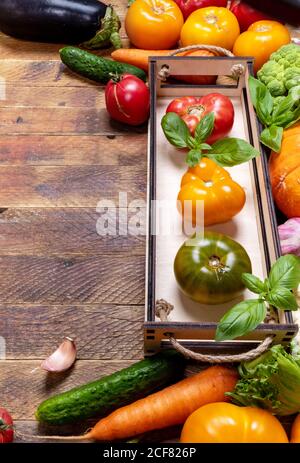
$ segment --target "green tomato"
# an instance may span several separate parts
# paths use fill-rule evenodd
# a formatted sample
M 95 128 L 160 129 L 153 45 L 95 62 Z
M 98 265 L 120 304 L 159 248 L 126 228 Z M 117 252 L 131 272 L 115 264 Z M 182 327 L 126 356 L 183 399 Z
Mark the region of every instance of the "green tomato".
M 227 236 L 222 234 L 210 231 L 205 231 L 203 236 L 194 236 L 183 244 L 178 251 L 174 263 L 174 270 L 177 283 L 184 294 L 195 301 L 205 304 L 220 304 L 231 300 L 240 295 L 245 286 L 240 278 L 243 272 L 252 273 L 251 263 L 250 259 L 245 249 L 238 243 Z

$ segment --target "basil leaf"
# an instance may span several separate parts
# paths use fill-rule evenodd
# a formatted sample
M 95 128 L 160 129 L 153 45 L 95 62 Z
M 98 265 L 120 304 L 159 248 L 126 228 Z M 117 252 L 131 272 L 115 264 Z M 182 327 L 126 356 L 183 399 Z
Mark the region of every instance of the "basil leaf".
M 199 148 L 202 150 L 210 150 L 212 149 L 211 145 L 205 143 L 201 143 Z
M 203 142 L 209 137 L 213 130 L 215 117 L 213 112 L 210 112 L 203 117 L 197 125 L 195 131 L 195 138 L 197 142 L 199 144 Z
M 202 157 L 202 155 L 201 150 L 197 149 L 193 149 L 191 150 L 190 150 L 186 157 L 186 163 L 187 163 L 189 167 L 193 167 L 197 165 L 201 159 Z
M 188 147 L 189 133 L 188 127 L 182 119 L 175 113 L 169 112 L 163 116 L 161 123 L 162 128 L 165 135 L 168 141 L 173 145 L 180 148 L 184 148 Z
M 237 138 L 226 138 L 215 142 L 212 146 L 212 150 L 205 155 L 212 159 L 221 166 L 225 167 L 229 167 L 240 164 L 246 162 L 260 154 L 256 151 L 254 147 L 244 140 Z
M 278 287 L 280 288 L 274 289 L 267 295 L 266 300 L 273 306 L 278 309 L 285 310 L 298 310 L 298 305 L 295 297 L 289 289 L 282 287 Z
M 258 91 L 257 98 L 257 104 L 256 111 L 259 118 L 264 124 L 265 125 L 270 125 L 272 121 L 271 115 L 273 108 L 273 98 L 267 88 L 266 89 L 266 86 L 264 90 L 259 89 Z
M 261 82 L 257 79 L 256 79 L 252 76 L 250 76 L 248 80 L 248 82 L 250 93 L 252 103 L 255 109 L 257 108 L 258 95 L 259 91 L 261 94 L 266 90 L 266 86 Z
M 270 271 L 269 276 L 269 282 L 271 290 L 281 287 L 289 289 L 289 290 L 294 289 L 299 285 L 300 281 L 300 258 L 295 256 L 296 255 L 288 254 L 287 255 L 280 257 L 273 265 Z
M 276 152 L 280 152 L 282 140 L 283 130 L 283 129 L 284 128 L 273 125 L 272 126 L 264 129 L 261 133 L 260 137 L 260 141 L 266 146 L 270 148 L 274 151 Z
M 215 339 L 219 341 L 229 340 L 246 334 L 256 328 L 264 319 L 266 315 L 266 306 L 264 302 L 259 299 L 252 299 L 243 301 L 232 308 L 222 317 L 217 327 Z
M 245 286 L 251 291 L 257 294 L 261 294 L 261 293 L 265 292 L 265 287 L 264 282 L 259 279 L 259 278 L 252 274 L 247 273 L 243 273 L 241 277 L 242 280 Z
M 294 100 L 295 93 L 291 93 L 284 98 L 278 105 L 275 109 L 272 115 L 272 123 L 276 125 L 277 121 L 277 119 L 280 115 L 284 116 L 287 111 L 292 109 L 295 104 L 295 98 Z

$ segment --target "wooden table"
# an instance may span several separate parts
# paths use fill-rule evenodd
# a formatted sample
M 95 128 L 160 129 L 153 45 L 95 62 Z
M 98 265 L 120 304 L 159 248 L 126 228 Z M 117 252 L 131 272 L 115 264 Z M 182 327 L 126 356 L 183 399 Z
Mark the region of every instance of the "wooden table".
M 103 199 L 118 200 L 119 191 L 128 192 L 128 201 L 135 199 L 146 200 L 146 128 L 129 131 L 120 125 L 111 122 L 105 109 L 103 87 L 70 73 L 60 62 L 58 51 L 61 46 L 19 41 L 1 34 L 0 39 L 0 85 L 5 78 L 6 96 L 0 102 L 0 333 L 6 340 L 6 360 L 0 361 L 0 405 L 10 410 L 16 422 L 17 432 L 29 434 L 42 434 L 34 419 L 34 412 L 40 402 L 51 395 L 100 377 L 127 366 L 143 356 L 143 329 L 145 238 L 128 236 L 98 236 L 96 224 L 100 215 L 96 210 L 97 202 Z M 78 359 L 73 369 L 63 374 L 48 374 L 39 368 L 40 362 L 54 350 L 66 335 L 77 337 Z M 117 0 L 114 5 L 123 20 L 126 12 L 127 0 Z M 27 436 L 26 441 L 38 441 Z M 81 431 L 72 427 L 71 432 Z

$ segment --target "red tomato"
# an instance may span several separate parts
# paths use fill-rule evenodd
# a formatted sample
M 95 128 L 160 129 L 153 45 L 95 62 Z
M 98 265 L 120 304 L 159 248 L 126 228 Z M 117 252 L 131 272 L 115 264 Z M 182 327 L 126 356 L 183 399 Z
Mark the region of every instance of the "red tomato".
M 3 443 L 9 443 L 13 441 L 14 434 L 13 427 L 13 421 L 11 415 L 4 408 L 0 408 L 0 444 Z
M 226 7 L 227 5 L 227 0 L 175 0 L 175 1 L 181 10 L 185 19 L 193 12 L 198 9 L 205 7 L 215 6 L 218 7 Z
M 128 74 L 124 74 L 121 76 L 110 80 L 107 85 L 105 91 L 106 108 L 112 118 L 120 122 L 135 126 L 142 124 L 149 118 L 150 104 L 150 93 L 148 88 L 142 80 L 135 76 Z
M 234 0 L 231 4 L 230 9 L 234 14 L 237 18 L 240 26 L 241 32 L 243 32 L 247 30 L 251 24 L 258 21 L 266 19 L 272 19 L 271 17 L 257 10 L 246 3 L 242 1 L 238 0 Z
M 208 113 L 213 112 L 215 117 L 214 128 L 211 134 L 206 141 L 207 143 L 211 144 L 227 135 L 232 128 L 234 120 L 234 109 L 231 100 L 224 95 L 217 93 L 212 93 L 201 97 L 187 97 L 177 98 L 172 101 L 167 108 L 166 112 L 175 112 L 185 121 L 192 135 L 194 135 L 195 128 L 201 119 Z

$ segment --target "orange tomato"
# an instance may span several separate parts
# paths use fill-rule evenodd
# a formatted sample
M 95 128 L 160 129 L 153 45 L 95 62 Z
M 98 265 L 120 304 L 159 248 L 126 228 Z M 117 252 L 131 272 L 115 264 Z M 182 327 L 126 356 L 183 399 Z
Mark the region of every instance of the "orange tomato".
M 300 443 L 300 415 L 299 413 L 293 423 L 291 431 L 291 435 L 290 442 L 293 443 Z
M 226 8 L 220 7 L 209 7 L 196 10 L 189 16 L 182 29 L 181 34 L 181 42 L 183 47 L 196 44 L 207 44 L 219 46 L 232 50 L 234 43 L 240 32 L 238 21 L 234 14 Z
M 278 419 L 269 412 L 262 409 L 251 407 L 241 407 L 228 403 L 219 402 L 205 405 L 191 414 L 186 421 L 182 430 L 180 442 L 183 443 L 288 443 L 288 439 L 285 431 Z
M 127 34 L 130 40 L 137 48 L 157 50 L 164 49 L 169 49 L 175 46 L 179 39 L 181 29 L 183 25 L 183 16 L 180 9 L 174 1 L 170 0 L 135 0 L 128 10 L 125 21 L 125 26 Z
M 256 72 L 261 68 L 263 64 L 269 60 L 270 55 L 282 46 L 289 43 L 291 39 L 288 29 L 280 23 L 276 21 L 266 20 L 262 20 L 254 23 L 244 32 L 238 37 L 234 45 L 233 50 L 234 55 L 239 56 L 250 56 L 254 57 L 254 71 Z
M 228 172 L 213 161 L 207 158 L 203 158 L 197 166 L 189 168 L 182 178 L 180 191 L 178 197 L 178 206 L 180 211 L 184 216 L 184 220 L 188 220 L 196 224 L 199 201 L 204 201 L 204 224 L 207 226 L 228 221 L 234 216 L 241 211 L 245 203 L 246 196 L 242 187 L 232 179 Z
M 269 167 L 272 190 L 274 198 L 278 208 L 289 218 L 300 216 L 300 158 L 299 154 L 300 148 L 300 125 L 298 124 L 284 131 L 280 153 L 272 152 L 269 161 Z

